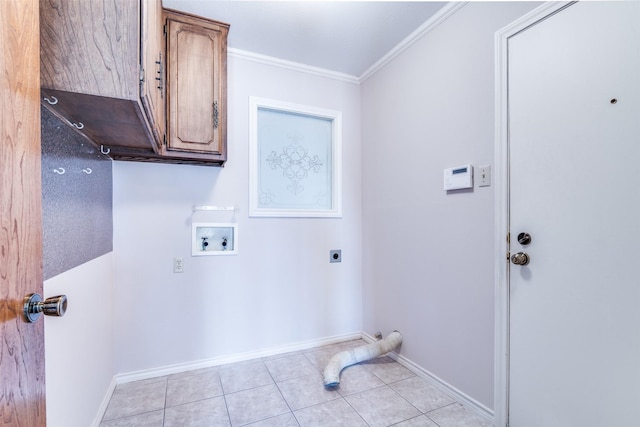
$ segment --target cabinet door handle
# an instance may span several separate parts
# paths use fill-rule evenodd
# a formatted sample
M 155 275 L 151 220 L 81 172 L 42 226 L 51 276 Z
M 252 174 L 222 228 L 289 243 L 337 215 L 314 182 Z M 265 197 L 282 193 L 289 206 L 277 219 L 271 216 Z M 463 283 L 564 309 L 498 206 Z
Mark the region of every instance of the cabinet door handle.
M 159 56 L 158 61 L 154 61 L 158 66 L 157 77 L 154 79 L 158 81 L 157 84 L 157 89 L 159 89 L 161 98 L 163 98 L 164 90 L 164 64 L 162 58 L 162 52 L 159 52 Z
M 218 102 L 216 99 L 213 104 L 213 124 L 214 129 L 217 129 L 218 127 L 218 121 L 219 111 L 218 106 Z

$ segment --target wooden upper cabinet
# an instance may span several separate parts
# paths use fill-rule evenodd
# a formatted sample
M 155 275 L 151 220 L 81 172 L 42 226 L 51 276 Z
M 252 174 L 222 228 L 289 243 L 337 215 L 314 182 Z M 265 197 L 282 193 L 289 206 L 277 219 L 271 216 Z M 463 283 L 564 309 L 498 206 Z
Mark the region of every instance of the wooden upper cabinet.
M 157 53 L 142 49 L 141 38 L 158 45 L 155 36 L 145 37 L 141 35 L 141 13 L 145 19 L 143 25 L 145 31 L 161 32 L 161 0 L 112 0 L 107 2 L 94 0 L 40 0 L 40 37 L 41 85 L 43 97 L 50 101 L 42 103 L 57 115 L 70 123 L 97 145 L 103 145 L 112 151 L 112 155 L 133 151 L 137 153 L 154 154 L 160 150 L 160 132 L 164 131 L 164 110 L 164 104 L 157 101 L 158 96 L 143 88 L 146 102 L 144 108 L 141 99 L 141 79 L 144 75 L 141 63 L 141 52 L 146 57 L 157 57 Z
M 108 2 L 90 0 L 40 0 L 41 44 L 41 86 L 48 89 L 130 100 L 138 99 L 139 91 L 139 57 L 140 53 L 139 34 L 139 5 L 137 1 L 119 0 Z
M 168 121 L 166 155 L 208 159 L 222 164 L 226 159 L 227 86 L 226 81 L 227 65 L 226 60 L 228 25 L 171 10 L 165 10 L 167 26 L 167 98 Z
M 226 59 L 228 25 L 183 13 L 162 9 L 162 0 L 40 0 L 41 81 L 42 103 L 116 160 L 124 160 L 221 165 L 226 161 Z
M 156 140 L 160 147 L 164 142 L 166 130 L 165 82 L 166 70 L 166 56 L 164 30 L 164 19 L 162 13 L 162 0 L 147 0 L 142 2 L 141 55 L 142 64 L 140 96 Z

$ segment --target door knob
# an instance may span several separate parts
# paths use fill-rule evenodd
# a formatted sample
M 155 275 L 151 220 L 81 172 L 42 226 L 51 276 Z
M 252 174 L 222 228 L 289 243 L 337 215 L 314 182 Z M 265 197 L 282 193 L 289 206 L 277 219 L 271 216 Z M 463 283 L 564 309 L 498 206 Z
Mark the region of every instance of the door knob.
M 511 257 L 511 262 L 516 265 L 520 265 L 523 266 L 528 264 L 530 260 L 530 258 L 528 254 L 523 252 L 518 252 Z
M 33 293 L 26 296 L 24 302 L 24 312 L 26 320 L 30 323 L 37 321 L 41 313 L 50 316 L 62 317 L 65 313 L 67 308 L 67 295 L 60 295 L 48 298 L 44 301 L 42 301 L 42 297 L 37 293 Z

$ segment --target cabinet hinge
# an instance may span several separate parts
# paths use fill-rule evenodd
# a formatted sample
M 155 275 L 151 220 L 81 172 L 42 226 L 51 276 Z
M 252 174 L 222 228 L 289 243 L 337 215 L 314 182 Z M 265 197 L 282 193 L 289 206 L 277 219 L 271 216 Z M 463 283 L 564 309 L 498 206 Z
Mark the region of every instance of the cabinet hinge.
M 140 82 L 144 82 L 145 80 L 145 72 L 143 68 L 140 68 L 139 79 L 140 77 Z
M 163 145 L 165 145 L 166 147 L 167 143 L 166 134 L 167 133 L 163 134 Z
M 163 34 L 166 35 L 167 35 L 167 26 L 166 22 L 163 26 Z

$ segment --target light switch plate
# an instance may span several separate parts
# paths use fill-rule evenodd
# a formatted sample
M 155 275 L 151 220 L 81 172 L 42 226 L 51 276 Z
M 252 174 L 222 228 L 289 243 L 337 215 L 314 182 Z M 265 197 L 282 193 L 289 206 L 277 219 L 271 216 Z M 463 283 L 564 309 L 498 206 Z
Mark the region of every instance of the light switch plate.
M 478 186 L 481 187 L 487 187 L 491 185 L 491 167 L 492 166 L 489 165 L 485 166 L 479 166 L 478 171 Z

